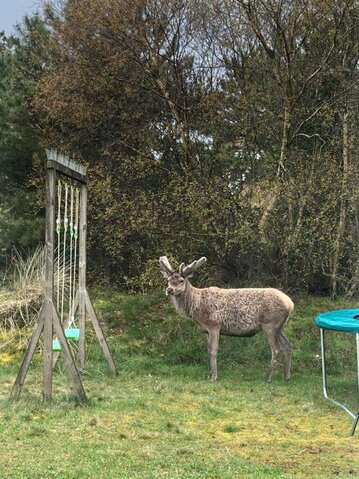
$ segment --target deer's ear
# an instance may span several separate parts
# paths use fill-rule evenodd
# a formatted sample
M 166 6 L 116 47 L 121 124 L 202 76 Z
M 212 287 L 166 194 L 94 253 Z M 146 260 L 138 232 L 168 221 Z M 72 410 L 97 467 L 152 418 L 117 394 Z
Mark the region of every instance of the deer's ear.
M 160 271 L 162 275 L 165 279 L 169 279 L 168 278 L 170 275 L 168 272 L 163 269 L 160 270 Z

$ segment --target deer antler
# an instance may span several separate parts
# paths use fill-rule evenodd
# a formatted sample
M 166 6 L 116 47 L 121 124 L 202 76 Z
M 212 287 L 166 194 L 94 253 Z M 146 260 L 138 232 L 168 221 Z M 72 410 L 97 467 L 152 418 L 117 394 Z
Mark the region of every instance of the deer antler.
M 208 260 L 204 257 L 201 258 L 193 262 L 187 266 L 186 266 L 182 263 L 180 267 L 179 271 L 182 276 L 188 276 L 190 275 L 203 264 Z
M 161 256 L 159 259 L 161 265 L 164 271 L 165 272 L 169 274 L 175 273 L 174 272 L 174 270 L 170 264 L 168 258 L 165 256 Z

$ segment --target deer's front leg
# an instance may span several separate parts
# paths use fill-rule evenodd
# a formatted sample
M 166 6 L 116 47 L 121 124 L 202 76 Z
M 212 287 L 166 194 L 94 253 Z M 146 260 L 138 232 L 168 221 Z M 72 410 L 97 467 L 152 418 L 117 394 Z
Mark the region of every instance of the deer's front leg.
M 217 378 L 217 356 L 219 341 L 219 329 L 212 329 L 208 331 L 208 352 L 210 356 L 210 380 L 214 382 Z

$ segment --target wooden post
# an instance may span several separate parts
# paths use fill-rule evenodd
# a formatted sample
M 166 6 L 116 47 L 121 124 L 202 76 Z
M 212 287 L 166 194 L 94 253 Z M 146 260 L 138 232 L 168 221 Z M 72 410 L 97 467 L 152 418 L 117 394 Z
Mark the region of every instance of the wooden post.
M 80 204 L 79 227 L 79 327 L 80 331 L 79 344 L 79 360 L 80 370 L 84 367 L 85 363 L 86 349 L 86 343 L 85 339 L 86 329 L 86 252 L 87 230 L 87 184 L 81 184 L 80 195 Z
M 53 315 L 52 311 L 54 280 L 54 261 L 55 227 L 55 190 L 56 172 L 54 168 L 47 168 L 46 174 L 47 178 L 46 201 L 46 229 L 45 233 L 46 251 L 45 303 L 44 310 L 44 358 L 43 381 L 43 398 L 45 401 L 52 399 L 52 367 L 53 355 L 52 346 L 53 332 L 52 321 Z

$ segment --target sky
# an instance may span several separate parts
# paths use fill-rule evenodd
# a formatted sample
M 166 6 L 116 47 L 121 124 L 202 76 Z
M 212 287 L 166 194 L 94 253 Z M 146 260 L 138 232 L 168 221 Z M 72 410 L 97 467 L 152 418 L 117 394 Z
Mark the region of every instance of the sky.
M 32 11 L 35 11 L 37 6 L 41 5 L 41 1 L 37 0 L 0 0 L 0 31 L 4 31 L 8 35 L 14 32 L 14 26 L 17 22 L 21 22 L 21 21 L 24 16 Z

